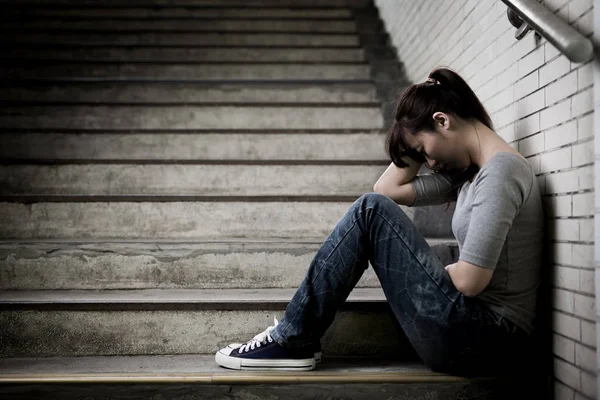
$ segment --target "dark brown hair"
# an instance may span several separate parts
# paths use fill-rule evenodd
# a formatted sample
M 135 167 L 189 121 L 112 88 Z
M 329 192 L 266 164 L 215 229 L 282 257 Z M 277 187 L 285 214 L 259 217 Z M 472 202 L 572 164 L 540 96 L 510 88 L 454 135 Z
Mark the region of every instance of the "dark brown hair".
M 386 150 L 394 164 L 401 169 L 409 165 L 400 159 L 405 155 L 419 162 L 426 162 L 425 158 L 420 153 L 409 147 L 404 139 L 408 135 L 413 135 L 421 131 L 435 131 L 433 116 L 434 112 L 445 112 L 466 119 L 477 119 L 493 130 L 493 125 L 487 112 L 477 96 L 461 76 L 448 68 L 440 67 L 433 70 L 428 77 L 428 81 L 407 86 L 401 93 L 396 104 L 395 118 L 386 141 Z

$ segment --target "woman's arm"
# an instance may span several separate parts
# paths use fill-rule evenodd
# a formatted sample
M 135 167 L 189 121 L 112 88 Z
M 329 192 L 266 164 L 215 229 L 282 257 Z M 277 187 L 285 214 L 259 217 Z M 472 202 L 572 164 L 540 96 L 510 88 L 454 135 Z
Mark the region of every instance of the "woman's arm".
M 478 266 L 462 260 L 460 260 L 456 263 L 448 265 L 445 268 L 448 272 L 453 283 L 458 290 L 466 296 L 471 297 L 475 296 L 482 292 L 491 280 L 494 270 Z
M 374 185 L 373 190 L 378 193 L 388 196 L 398 204 L 407 206 L 413 203 L 416 195 L 413 187 L 410 181 L 414 178 L 421 167 L 422 162 L 418 162 L 406 156 L 401 159 L 410 166 L 403 168 L 399 168 L 392 162 Z

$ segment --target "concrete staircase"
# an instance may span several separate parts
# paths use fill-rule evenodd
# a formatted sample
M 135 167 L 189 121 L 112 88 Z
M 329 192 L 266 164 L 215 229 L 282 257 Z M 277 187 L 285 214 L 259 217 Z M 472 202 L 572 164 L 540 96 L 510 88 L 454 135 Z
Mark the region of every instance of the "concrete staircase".
M 405 83 L 372 4 L 364 0 L 258 1 L 162 0 L 108 1 L 30 0 L 0 2 L 2 12 L 0 118 L 0 343 L 0 392 L 3 398 L 157 398 L 309 398 L 328 396 L 358 399 L 389 398 L 401 399 L 490 398 L 503 391 L 501 379 L 468 380 L 431 372 L 419 362 L 392 315 L 372 268 L 367 271 L 323 339 L 324 361 L 315 372 L 298 374 L 236 373 L 215 365 L 213 353 L 228 343 L 249 339 L 281 316 L 317 249 L 353 201 L 371 188 L 389 163 L 383 147 L 395 97 Z M 446 264 L 456 261 L 458 252 L 449 227 L 453 209 L 442 206 L 406 210 Z

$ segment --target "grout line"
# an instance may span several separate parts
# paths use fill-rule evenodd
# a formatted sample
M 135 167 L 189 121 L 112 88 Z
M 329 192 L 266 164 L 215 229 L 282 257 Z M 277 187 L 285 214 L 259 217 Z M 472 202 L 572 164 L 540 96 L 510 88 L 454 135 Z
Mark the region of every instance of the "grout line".
M 578 320 L 583 321 L 594 323 L 596 322 L 595 320 L 586 318 L 563 310 L 557 309 L 552 306 L 552 311 L 555 312 L 563 314 L 567 316 L 569 316 Z

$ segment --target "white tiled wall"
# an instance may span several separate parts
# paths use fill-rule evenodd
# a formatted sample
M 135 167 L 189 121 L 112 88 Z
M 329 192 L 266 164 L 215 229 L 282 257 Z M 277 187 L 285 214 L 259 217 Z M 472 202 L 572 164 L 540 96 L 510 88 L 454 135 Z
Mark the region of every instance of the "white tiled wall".
M 410 82 L 423 82 L 434 67 L 445 66 L 454 69 L 469 83 L 492 117 L 496 132 L 526 157 L 534 168 L 543 195 L 551 245 L 550 264 L 543 267 L 553 269 L 553 347 L 555 378 L 555 399 L 596 399 L 597 393 L 596 319 L 594 273 L 594 109 L 593 93 L 594 73 L 592 60 L 585 63 L 572 63 L 545 39 L 536 38 L 532 31 L 519 42 L 514 38 L 515 30 L 506 17 L 507 5 L 497 0 L 375 0 Z M 545 0 L 543 4 L 586 36 L 593 37 L 593 0 Z

